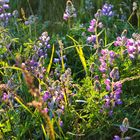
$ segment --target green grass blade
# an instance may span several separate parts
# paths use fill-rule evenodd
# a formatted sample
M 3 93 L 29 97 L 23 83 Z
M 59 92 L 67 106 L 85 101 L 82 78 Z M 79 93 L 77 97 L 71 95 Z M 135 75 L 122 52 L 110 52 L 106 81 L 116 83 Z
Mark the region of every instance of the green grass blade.
M 75 47 L 80 59 L 84 69 L 87 74 L 87 66 L 86 62 L 83 51 L 82 47 L 80 46 L 83 46 L 78 43 L 80 42 L 78 42 L 72 37 L 68 35 L 67 35 L 73 42 Z M 78 46 L 77 47 L 77 45 L 78 45 Z
M 26 105 L 25 106 L 23 102 L 22 104 L 22 102 L 18 97 L 14 97 L 17 102 L 26 110 L 32 115 L 34 115 Z
M 47 69 L 47 73 L 49 74 L 52 64 L 53 60 L 54 52 L 55 48 L 54 50 L 54 44 L 52 48 L 51 58 Z

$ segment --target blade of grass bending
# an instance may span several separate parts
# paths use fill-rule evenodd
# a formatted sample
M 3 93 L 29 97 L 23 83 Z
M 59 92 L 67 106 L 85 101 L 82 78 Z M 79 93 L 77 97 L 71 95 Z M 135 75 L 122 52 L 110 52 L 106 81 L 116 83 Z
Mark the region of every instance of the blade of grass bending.
M 128 23 L 130 21 L 134 14 L 134 12 L 132 12 L 127 21 Z
M 85 71 L 87 74 L 87 66 L 86 62 L 83 51 L 81 47 L 77 48 L 79 49 L 79 56 L 80 58 Z
M 45 140 L 49 140 L 48 136 L 47 135 L 43 124 L 41 124 L 42 130 L 44 134 L 45 138 Z
M 11 66 L 7 66 L 5 67 L 1 67 L 0 69 L 12 69 L 22 71 L 22 69 L 17 67 Z
M 54 52 L 55 48 L 54 50 L 54 44 L 52 48 L 51 58 L 47 69 L 47 73 L 49 74 L 52 64 L 53 60 Z
M 23 102 L 22 104 L 22 102 L 18 97 L 14 97 L 17 102 L 26 110 L 32 115 L 34 115 L 29 109 L 26 105 L 25 106 Z
M 83 46 L 78 43 L 80 42 L 78 42 L 72 37 L 68 35 L 67 35 L 73 42 L 78 54 L 82 64 L 86 73 L 87 73 L 87 66 L 86 62 L 83 51 L 82 47 L 80 46 Z M 78 46 L 77 47 L 77 45 L 78 45 Z
M 80 46 L 82 46 L 80 45 L 75 45 L 77 46 L 73 45 L 74 46 L 70 46 L 63 49 L 65 50 L 73 48 Z M 82 45 L 83 47 L 81 48 L 88 47 L 94 47 L 92 45 L 84 44 Z
M 105 31 L 103 30 L 107 31 L 104 29 L 102 29 L 97 35 L 98 37 Z
M 108 45 L 107 44 L 107 33 L 105 29 L 105 40 L 104 44 L 105 42 L 104 46 Z
M 77 41 L 72 37 L 68 35 L 67 35 L 71 40 L 74 40 L 72 41 L 78 44 L 80 43 Z

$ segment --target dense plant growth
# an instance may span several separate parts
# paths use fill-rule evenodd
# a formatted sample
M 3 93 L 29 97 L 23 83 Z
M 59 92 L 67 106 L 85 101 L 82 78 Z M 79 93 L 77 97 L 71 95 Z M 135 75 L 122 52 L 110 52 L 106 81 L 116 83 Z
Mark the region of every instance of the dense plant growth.
M 24 8 L 12 11 L 9 7 L 15 8 L 9 0 L 0 0 L 0 104 L 0 139 L 9 140 L 24 140 L 29 139 L 38 140 L 42 139 L 47 140 L 53 140 L 58 139 L 63 140 L 70 140 L 74 139 L 85 140 L 127 140 L 131 139 L 136 140 L 140 140 L 140 5 L 139 1 L 133 2 L 129 1 L 117 3 L 119 7 L 118 9 L 114 2 L 96 3 L 96 8 L 103 4 L 95 13 L 88 14 L 86 10 L 92 9 L 93 0 L 85 0 L 81 5 L 85 5 L 78 9 L 71 0 L 67 0 L 64 12 L 61 18 L 61 30 L 57 33 L 43 22 L 40 14 L 34 15 L 30 1 L 27 1 L 31 15 L 28 18 Z M 129 7 L 125 7 L 129 2 Z M 132 21 L 135 16 L 136 20 Z

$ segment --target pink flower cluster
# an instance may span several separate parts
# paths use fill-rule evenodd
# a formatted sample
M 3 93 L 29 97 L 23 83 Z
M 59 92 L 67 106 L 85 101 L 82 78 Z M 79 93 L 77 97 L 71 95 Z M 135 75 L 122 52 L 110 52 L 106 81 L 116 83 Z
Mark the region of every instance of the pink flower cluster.
M 101 62 L 99 69 L 102 73 L 105 73 L 108 69 L 108 65 L 114 66 L 113 65 L 114 61 L 117 56 L 117 54 L 113 51 L 111 50 L 110 52 L 108 49 L 105 49 L 101 50 L 101 56 L 99 58 L 100 64 Z
M 121 47 L 125 46 L 126 49 L 128 54 L 131 59 L 135 59 L 136 57 L 136 56 L 140 55 L 140 36 L 139 38 L 140 35 L 138 34 L 133 34 L 133 38 L 131 38 L 129 39 L 124 36 L 120 37 L 117 37 L 117 39 L 114 44 L 116 46 L 120 46 Z
M 113 77 L 111 81 L 110 78 L 107 78 L 104 82 L 106 86 L 106 89 L 109 93 L 109 95 L 106 95 L 104 98 L 104 104 L 102 108 L 104 111 L 104 109 L 108 109 L 110 110 L 109 113 L 111 116 L 113 112 L 113 108 L 117 105 L 123 104 L 122 103 L 122 102 L 120 98 L 120 94 L 122 93 L 122 83 L 119 81 L 114 82 L 114 81 Z M 113 71 L 115 76 L 116 73 L 118 75 L 117 79 L 119 77 L 118 72 L 119 71 L 114 71 L 114 68 L 111 72 Z
M 103 26 L 102 22 L 97 23 L 99 22 L 95 19 L 92 19 L 90 22 L 90 26 L 88 27 L 88 31 L 92 33 L 94 33 L 96 28 L 100 27 L 98 28 L 100 28 L 104 27 Z M 92 35 L 88 37 L 87 40 L 88 43 L 95 43 L 96 39 L 96 35 Z
M 64 14 L 63 15 L 63 19 L 66 21 L 71 18 L 74 17 L 78 16 L 77 15 L 76 12 L 76 8 L 75 10 L 73 3 L 69 0 L 68 0 L 66 4 L 66 8 Z

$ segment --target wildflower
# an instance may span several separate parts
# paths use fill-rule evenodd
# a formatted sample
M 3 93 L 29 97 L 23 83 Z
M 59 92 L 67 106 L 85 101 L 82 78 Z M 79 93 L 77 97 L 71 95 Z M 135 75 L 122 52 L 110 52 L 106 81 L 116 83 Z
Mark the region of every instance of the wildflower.
M 71 0 L 68 0 L 66 4 L 66 8 L 64 14 L 63 15 L 63 19 L 67 21 L 69 19 L 73 17 L 76 17 L 77 16 L 76 12 L 76 8 L 75 10 L 73 3 L 72 4 Z
M 8 94 L 4 92 L 2 98 L 3 101 L 7 101 L 9 98 Z
M 49 37 L 48 32 L 43 32 L 39 38 L 39 39 L 37 43 L 37 44 L 34 45 L 34 50 L 37 56 L 38 55 L 37 57 L 36 55 L 37 58 L 44 57 L 46 58 L 47 56 L 47 51 L 50 47 L 49 40 L 50 42 L 50 35 Z
M 10 2 L 7 0 L 1 0 L 0 3 L 0 25 L 5 26 L 8 24 L 10 17 L 11 19 L 12 14 L 7 12 L 7 9 L 9 9 L 9 4 L 6 4 Z
M 69 19 L 69 15 L 68 15 L 65 13 L 64 12 L 63 19 L 67 21 Z
M 106 79 L 104 83 L 106 84 L 106 90 L 109 91 L 110 91 L 111 87 L 111 83 L 110 79 Z
M 9 5 L 7 4 L 3 4 L 2 8 L 5 9 L 9 9 Z
M 117 67 L 115 67 L 115 69 L 114 67 L 110 73 L 110 77 L 114 80 L 119 80 L 119 71 Z
M 112 11 L 113 7 L 113 5 L 105 3 L 102 8 L 101 11 L 102 15 L 106 16 L 111 17 L 114 15 L 114 12 Z
M 99 22 L 98 26 L 99 28 L 103 28 L 103 23 L 101 22 Z
M 43 96 L 43 101 L 45 101 L 51 97 L 49 92 L 47 91 L 46 91 Z
M 46 106 L 42 111 L 42 113 L 48 113 L 49 111 L 49 110 Z
M 56 63 L 60 62 L 60 59 L 58 58 L 54 58 L 54 63 Z
M 107 70 L 107 65 L 105 61 L 102 61 L 100 66 L 99 69 L 102 73 L 105 73 Z
M 110 79 L 106 79 L 104 82 L 106 86 L 106 90 L 110 92 L 109 95 L 105 95 L 104 98 L 104 103 L 102 107 L 104 109 L 108 109 L 109 111 L 109 115 L 112 116 L 113 112 L 113 108 L 117 105 L 121 105 L 122 103 L 121 98 L 120 100 L 120 95 L 122 92 L 122 85 L 120 81 L 115 82 L 111 82 L 111 81 Z
M 96 39 L 96 36 L 95 35 L 91 35 L 91 36 L 87 38 L 88 43 L 95 43 Z
M 101 52 L 102 55 L 106 57 L 109 51 L 107 50 L 109 49 L 102 49 Z
M 94 78 L 95 80 L 99 80 L 99 76 L 97 75 L 95 75 Z
M 95 92 L 96 91 L 100 91 L 101 89 L 101 85 L 99 81 L 100 80 L 95 80 L 94 85 Z
M 101 64 L 99 68 L 99 70 L 103 73 L 105 73 L 107 70 L 107 65 L 105 61 L 101 59 L 100 60 Z
M 111 101 L 109 96 L 107 94 L 104 98 L 105 101 L 104 108 L 110 108 Z
M 127 38 L 124 36 L 120 37 L 117 37 L 117 39 L 114 43 L 115 46 L 125 46 L 127 41 Z
M 17 18 L 19 16 L 19 12 L 16 10 L 14 10 L 12 14 L 14 18 Z
M 109 116 L 112 116 L 113 114 L 113 110 L 110 110 L 109 112 Z
M 136 54 L 139 52 L 137 52 L 138 48 L 139 44 L 138 46 L 137 41 L 135 41 L 135 40 L 131 38 L 132 39 L 128 39 L 127 42 L 126 46 L 128 54 L 131 59 L 134 59 Z
M 121 140 L 121 138 L 119 136 L 115 135 L 113 140 Z
M 124 133 L 128 131 L 129 123 L 128 119 L 126 117 L 123 121 L 121 127 L 120 125 L 120 130 Z
M 122 103 L 121 99 L 116 99 L 116 103 L 117 105 L 121 105 Z
M 101 14 L 101 9 L 98 9 L 97 13 L 93 16 L 97 19 L 101 17 L 102 13 Z
M 121 127 L 120 125 L 120 129 L 122 133 L 122 137 L 120 137 L 116 135 L 115 135 L 113 140 L 130 140 L 131 138 L 127 136 L 125 138 L 124 136 L 124 132 L 125 134 L 128 130 L 129 126 L 129 122 L 127 118 L 126 117 L 123 121 Z
M 97 23 L 96 19 L 93 19 L 90 21 L 90 25 L 88 29 L 89 32 L 95 32 L 96 21 Z
M 63 121 L 60 121 L 59 123 L 62 128 L 63 125 Z
M 109 51 L 110 58 L 114 59 L 116 55 L 114 51 Z
M 37 21 L 38 17 L 33 15 L 32 15 L 27 18 L 29 19 L 25 21 L 25 25 L 29 25 L 33 24 Z

